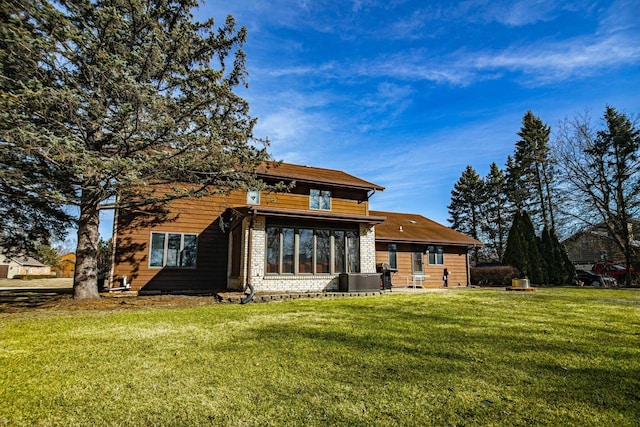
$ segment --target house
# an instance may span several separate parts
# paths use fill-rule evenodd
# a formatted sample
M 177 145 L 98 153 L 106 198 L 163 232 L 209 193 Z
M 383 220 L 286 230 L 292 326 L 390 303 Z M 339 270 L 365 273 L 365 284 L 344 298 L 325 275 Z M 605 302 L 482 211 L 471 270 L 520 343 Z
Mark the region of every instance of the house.
M 618 247 L 610 237 L 607 228 L 601 224 L 579 231 L 562 242 L 571 261 L 575 264 L 592 264 L 598 261 L 611 261 L 619 263 L 623 262 L 624 256 Z M 640 254 L 640 240 L 637 239 L 640 234 L 640 220 L 636 219 L 629 220 L 629 228 L 631 235 L 631 244 L 636 250 L 636 254 Z M 635 259 L 631 261 L 635 265 L 640 265 L 640 260 L 637 255 Z
M 262 167 L 257 171 L 258 177 L 268 184 L 296 182 L 290 192 L 234 191 L 227 195 L 217 195 L 170 201 L 161 210 L 117 211 L 114 223 L 114 265 L 110 282 L 113 288 L 124 282 L 140 293 L 164 291 L 213 291 L 225 289 L 242 289 L 249 281 L 258 291 L 317 291 L 338 289 L 339 274 L 346 272 L 376 273 L 374 227 L 385 219 L 369 213 L 369 197 L 384 188 L 341 171 L 282 163 Z
M 420 246 L 423 254 L 432 245 L 447 251 L 446 262 L 455 272 L 451 280 L 460 281 L 466 276 L 466 248 L 480 243 L 442 226 L 430 226 L 432 232 L 408 241 L 389 233 L 381 235 L 388 240 L 377 241 L 377 226 L 387 230 L 387 213 L 369 211 L 369 200 L 378 191 L 384 191 L 383 187 L 340 171 L 285 163 L 264 165 L 256 173 L 267 184 L 296 183 L 289 192 L 238 191 L 199 198 L 174 200 L 162 206 L 133 211 L 121 209 L 116 212 L 114 224 L 114 262 L 110 279 L 110 287 L 119 287 L 125 283 L 140 293 L 187 291 L 213 292 L 226 289 L 243 289 L 249 282 L 258 291 L 330 291 L 340 289 L 340 278 L 358 273 L 376 275 L 376 265 L 382 257 L 386 260 L 389 243 L 396 243 L 400 250 L 398 260 L 404 271 L 404 251 Z M 425 276 L 433 275 L 431 264 L 427 263 L 424 270 Z M 425 285 L 437 285 L 434 279 L 427 281 Z M 421 223 L 430 221 L 417 215 Z M 443 239 L 436 233 L 444 233 Z
M 76 254 L 72 252 L 60 256 L 57 266 L 53 267 L 52 271 L 53 270 L 58 278 L 73 278 L 75 269 L 76 259 Z
M 24 256 L 12 256 L 12 257 L 5 255 L 0 251 L 0 279 L 4 278 L 11 279 L 17 276 L 45 276 L 51 274 L 51 267 L 43 264 L 32 257 Z
M 469 266 L 468 249 L 481 246 L 481 242 L 420 215 L 403 213 L 371 211 L 371 215 L 386 217 L 385 221 L 375 227 L 376 239 L 376 259 L 378 264 L 387 264 L 392 272 L 392 283 L 394 287 L 405 287 L 409 286 L 424 287 L 442 287 L 444 270 L 447 269 L 449 286 L 467 286 L 469 282 Z

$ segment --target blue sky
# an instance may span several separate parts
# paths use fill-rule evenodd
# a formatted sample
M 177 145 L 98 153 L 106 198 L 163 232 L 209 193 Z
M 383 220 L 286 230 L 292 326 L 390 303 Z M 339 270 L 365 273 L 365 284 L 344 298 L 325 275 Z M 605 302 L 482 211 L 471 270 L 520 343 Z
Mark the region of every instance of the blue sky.
M 385 1 L 235 0 L 231 2 L 206 1 L 195 13 L 197 20 L 213 17 L 221 24 L 230 12 L 248 31 L 246 49 L 249 88 L 238 92 L 250 102 L 252 115 L 259 119 L 255 135 L 271 139 L 270 152 L 277 159 L 287 162 L 342 170 L 387 188 L 371 198 L 371 209 L 418 213 L 447 225 L 451 189 L 468 164 L 484 177 L 493 161 L 503 168 L 507 155 L 512 154 L 524 113 L 530 109 L 554 130 L 559 121 L 590 109 L 593 118 L 600 118 L 607 104 L 635 117 L 640 110 L 640 1 L 605 2 L 548 0 L 504 1 L 475 0 L 455 2 L 389 0 Z M 103 234 L 110 235 L 108 219 L 101 227 Z

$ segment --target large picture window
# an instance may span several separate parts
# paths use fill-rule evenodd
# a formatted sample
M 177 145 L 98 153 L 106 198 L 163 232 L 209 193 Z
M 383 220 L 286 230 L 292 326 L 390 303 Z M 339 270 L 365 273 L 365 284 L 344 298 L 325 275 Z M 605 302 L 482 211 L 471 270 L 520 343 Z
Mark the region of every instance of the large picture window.
M 346 272 L 359 272 L 359 236 L 357 232 L 345 230 L 320 229 L 300 227 L 266 226 L 266 274 L 336 274 Z
M 197 234 L 192 234 L 165 232 L 151 232 L 151 239 L 149 265 L 151 267 L 171 267 L 196 268 L 196 250 Z
M 331 192 L 327 190 L 323 190 L 311 189 L 310 192 L 310 209 L 327 210 L 331 210 Z
M 428 249 L 428 259 L 429 265 L 444 265 L 444 261 L 443 250 L 442 246 L 429 246 Z

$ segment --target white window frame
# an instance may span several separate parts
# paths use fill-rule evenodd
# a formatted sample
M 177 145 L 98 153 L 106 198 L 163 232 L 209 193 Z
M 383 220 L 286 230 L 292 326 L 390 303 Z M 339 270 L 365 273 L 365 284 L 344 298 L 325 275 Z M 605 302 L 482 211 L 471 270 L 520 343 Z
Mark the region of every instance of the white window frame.
M 247 204 L 252 205 L 260 205 L 260 191 L 258 190 L 248 190 L 247 193 Z
M 427 259 L 428 265 L 444 265 L 444 251 L 442 246 L 428 246 L 428 254 Z M 431 257 L 433 253 L 434 260 L 433 264 L 431 261 Z
M 193 269 L 197 268 L 197 245 L 198 237 L 196 233 L 185 233 L 166 231 L 168 232 L 152 231 L 150 235 L 148 267 L 152 269 L 160 269 L 164 268 L 177 269 Z M 180 244 L 178 265 L 167 265 L 169 250 L 169 235 L 180 235 Z M 154 235 L 164 235 L 164 239 L 162 255 L 162 265 L 152 265 L 152 253 L 154 249 L 153 244 L 153 239 Z M 183 262 L 183 256 L 185 248 L 185 236 L 193 236 L 195 246 L 193 260 L 193 265 L 181 265 Z
M 332 199 L 332 195 L 330 190 L 310 189 L 309 202 L 309 208 L 313 210 L 318 210 L 331 211 Z M 314 193 L 318 194 L 317 195 L 317 199 L 318 203 L 315 206 L 314 199 Z M 325 203 L 323 203 L 323 199 Z

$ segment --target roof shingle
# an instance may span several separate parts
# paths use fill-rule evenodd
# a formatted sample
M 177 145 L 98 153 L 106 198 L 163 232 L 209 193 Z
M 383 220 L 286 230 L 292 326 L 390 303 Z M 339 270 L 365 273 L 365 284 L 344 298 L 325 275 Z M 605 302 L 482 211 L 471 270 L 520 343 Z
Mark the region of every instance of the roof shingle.
M 377 241 L 401 242 L 412 243 L 423 243 L 454 245 L 465 246 L 483 246 L 482 242 L 472 238 L 418 214 L 413 214 L 377 211 L 370 211 L 370 215 L 387 217 L 383 223 L 376 225 L 375 232 Z
M 257 174 L 263 176 L 277 179 L 281 179 L 320 184 L 325 184 L 368 190 L 376 190 L 381 191 L 385 188 L 378 185 L 356 177 L 342 171 L 287 163 L 266 163 L 257 169 Z

